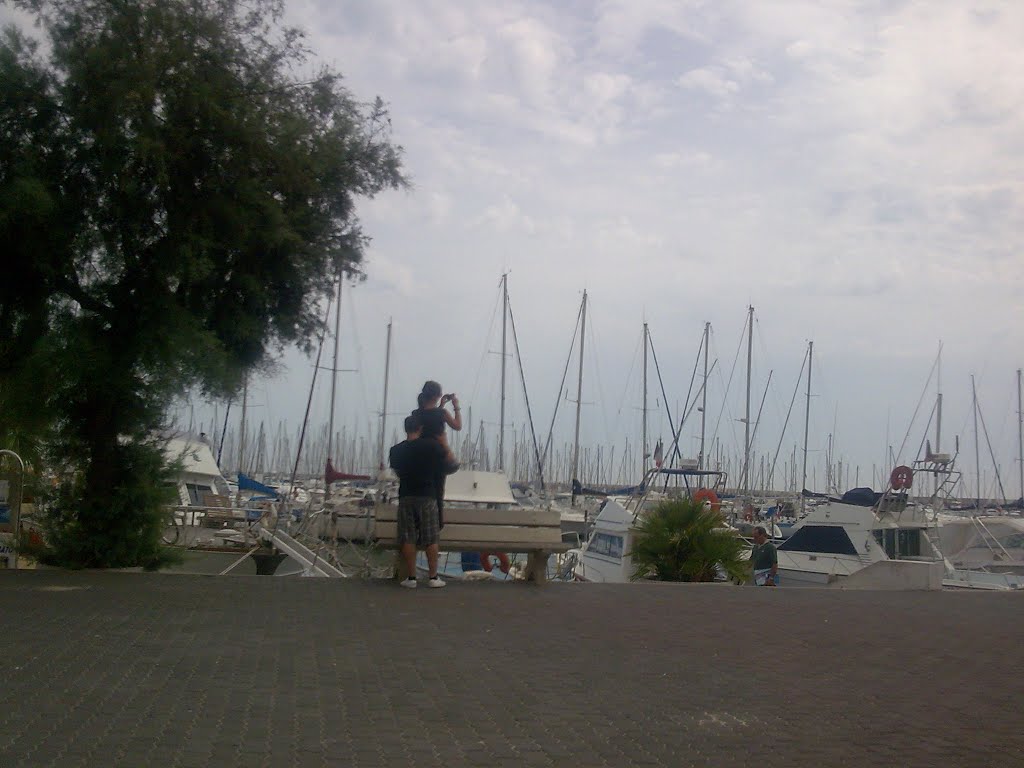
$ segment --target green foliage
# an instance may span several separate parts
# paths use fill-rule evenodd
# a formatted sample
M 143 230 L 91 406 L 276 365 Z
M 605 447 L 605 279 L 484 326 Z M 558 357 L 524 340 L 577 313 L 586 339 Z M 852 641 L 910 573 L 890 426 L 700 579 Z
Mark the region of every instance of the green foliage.
M 36 42 L 9 28 L 0 39 L 0 240 L 8 248 L 0 288 L 0 442 L 22 447 L 37 467 L 45 463 L 66 478 L 54 506 L 57 525 L 83 539 L 79 545 L 52 529 L 55 556 L 77 565 L 135 565 L 155 558 L 160 453 L 149 443 L 172 399 L 195 388 L 222 395 L 236 390 L 246 370 L 267 365 L 285 344 L 309 345 L 334 279 L 341 273 L 358 274 L 367 242 L 355 213 L 356 199 L 406 184 L 400 170 L 401 150 L 389 142 L 389 120 L 383 102 L 360 103 L 342 86 L 340 74 L 310 65 L 301 33 L 280 27 L 280 0 L 147 0 L 24 0 L 15 4 L 34 13 L 48 43 L 45 57 Z
M 634 534 L 631 556 L 634 567 L 633 580 L 648 578 L 664 581 L 705 582 L 714 581 L 720 566 L 731 579 L 740 580 L 748 575 L 748 563 L 742 556 L 744 545 L 737 535 L 726 527 L 723 519 L 719 513 L 708 508 L 701 502 L 689 499 L 663 501 L 642 517 Z
M 174 501 L 175 489 L 170 483 L 172 475 L 159 444 L 155 442 L 133 442 L 117 446 L 109 464 L 129 474 L 124 480 L 112 483 L 108 492 L 101 497 L 91 493 L 87 487 L 90 472 L 77 472 L 60 484 L 46 506 L 40 521 L 45 535 L 45 548 L 35 553 L 43 562 L 75 568 L 90 567 L 120 567 L 134 565 L 154 569 L 179 561 L 179 554 L 163 546 L 161 538 L 167 519 L 166 506 Z

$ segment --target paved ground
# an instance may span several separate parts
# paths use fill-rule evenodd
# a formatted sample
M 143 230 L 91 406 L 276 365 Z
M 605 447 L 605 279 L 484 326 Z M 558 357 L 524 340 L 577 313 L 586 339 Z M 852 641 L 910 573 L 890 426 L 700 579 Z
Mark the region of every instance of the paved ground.
M 1024 761 L 1023 594 L 825 592 L 666 585 L 588 585 L 456 584 L 442 590 L 407 591 L 390 584 L 262 577 L 211 577 L 42 571 L 0 574 L 0 766 L 447 766 L 873 766 L 1020 766 Z

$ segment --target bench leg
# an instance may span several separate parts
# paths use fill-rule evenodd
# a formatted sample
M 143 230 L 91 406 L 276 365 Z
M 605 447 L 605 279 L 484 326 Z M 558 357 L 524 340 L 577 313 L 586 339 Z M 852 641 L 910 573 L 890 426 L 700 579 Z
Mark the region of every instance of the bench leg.
M 531 581 L 539 585 L 545 584 L 547 578 L 547 564 L 549 556 L 549 552 L 535 551 L 528 554 L 525 577 L 527 581 Z

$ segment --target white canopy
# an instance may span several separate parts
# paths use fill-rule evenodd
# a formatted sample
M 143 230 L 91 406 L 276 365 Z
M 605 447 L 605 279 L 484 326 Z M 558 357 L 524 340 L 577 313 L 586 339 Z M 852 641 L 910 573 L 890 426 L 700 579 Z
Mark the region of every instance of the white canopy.
M 485 504 L 516 504 L 507 476 L 502 472 L 487 472 L 472 470 L 461 470 L 447 477 L 445 488 L 445 500 L 451 502 L 461 502 Z
M 169 461 L 182 460 L 182 474 L 191 477 L 201 477 L 223 479 L 209 445 L 195 438 L 172 438 L 165 444 L 165 455 Z

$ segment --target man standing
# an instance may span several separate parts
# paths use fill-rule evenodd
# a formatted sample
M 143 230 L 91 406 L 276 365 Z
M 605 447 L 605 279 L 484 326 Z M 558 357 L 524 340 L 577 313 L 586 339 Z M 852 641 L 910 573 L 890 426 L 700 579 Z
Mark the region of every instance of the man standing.
M 397 538 L 408 575 L 400 584 L 407 588 L 416 588 L 416 549 L 425 550 L 429 569 L 428 585 L 433 588 L 445 587 L 445 583 L 437 574 L 440 526 L 437 498 L 437 477 L 444 477 L 447 451 L 436 439 L 422 438 L 423 423 L 419 416 L 413 414 L 405 419 L 406 440 L 392 447 L 389 454 L 390 465 L 399 477 L 399 502 L 397 518 Z
M 751 551 L 750 560 L 753 568 L 754 584 L 758 586 L 778 586 L 778 562 L 776 549 L 768 539 L 766 529 L 760 525 L 754 529 L 753 538 L 755 543 Z

